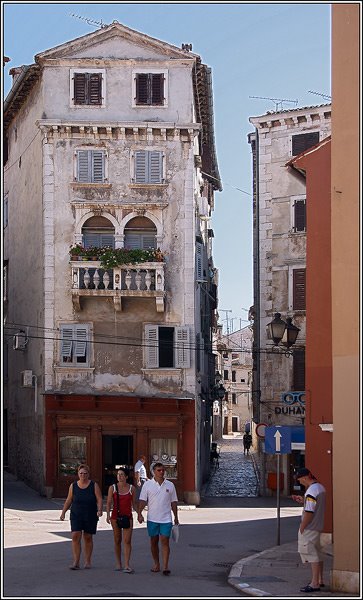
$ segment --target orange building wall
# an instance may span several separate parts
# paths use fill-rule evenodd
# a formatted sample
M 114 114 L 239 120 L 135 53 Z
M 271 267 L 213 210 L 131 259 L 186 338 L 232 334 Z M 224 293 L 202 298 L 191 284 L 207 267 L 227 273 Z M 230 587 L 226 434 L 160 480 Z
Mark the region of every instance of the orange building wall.
M 331 194 L 330 190 L 331 172 L 331 144 L 329 139 L 316 148 L 294 161 L 294 165 L 306 171 L 307 246 L 306 257 L 306 356 L 305 361 L 306 400 L 305 439 L 306 443 L 305 463 L 327 490 L 327 501 L 325 525 L 325 532 L 332 533 L 333 505 L 332 476 L 332 432 L 323 431 L 319 424 L 332 424 L 332 363 L 331 278 Z
M 361 279 L 360 250 L 360 218 L 361 194 L 360 185 L 361 85 L 361 4 L 340 3 L 332 5 L 332 177 L 331 185 L 332 203 L 332 279 L 333 409 L 334 429 L 333 438 L 334 548 L 333 589 L 342 591 L 358 592 L 360 584 L 360 533 L 361 529 L 360 514 L 361 453 L 360 436 L 361 431 L 360 392 L 360 283 Z

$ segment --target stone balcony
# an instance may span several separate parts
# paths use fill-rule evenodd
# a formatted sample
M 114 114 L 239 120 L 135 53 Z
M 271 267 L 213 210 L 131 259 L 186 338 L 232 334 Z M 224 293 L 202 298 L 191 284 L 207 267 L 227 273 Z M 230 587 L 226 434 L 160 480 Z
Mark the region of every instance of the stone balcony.
M 72 272 L 72 300 L 76 310 L 81 310 L 81 297 L 112 298 L 116 311 L 122 311 L 122 298 L 155 298 L 156 312 L 164 312 L 164 298 L 165 294 L 164 277 L 164 262 L 147 262 L 130 265 L 121 265 L 116 268 L 104 270 L 101 266 L 100 261 L 70 261 Z

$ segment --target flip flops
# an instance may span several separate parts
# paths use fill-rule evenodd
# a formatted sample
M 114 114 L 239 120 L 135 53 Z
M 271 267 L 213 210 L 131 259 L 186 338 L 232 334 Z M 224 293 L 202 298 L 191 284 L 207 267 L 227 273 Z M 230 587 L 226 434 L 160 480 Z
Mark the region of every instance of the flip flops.
M 311 593 L 312 592 L 316 592 L 320 591 L 320 587 L 316 588 L 311 587 L 313 586 L 307 585 L 305 587 L 301 588 L 300 589 L 301 592 Z
M 122 571 L 124 573 L 133 574 L 134 572 L 134 570 L 132 568 L 128 567 L 127 568 L 123 568 Z
M 165 570 L 163 570 L 163 575 L 168 576 L 170 575 L 171 571 L 167 569 Z

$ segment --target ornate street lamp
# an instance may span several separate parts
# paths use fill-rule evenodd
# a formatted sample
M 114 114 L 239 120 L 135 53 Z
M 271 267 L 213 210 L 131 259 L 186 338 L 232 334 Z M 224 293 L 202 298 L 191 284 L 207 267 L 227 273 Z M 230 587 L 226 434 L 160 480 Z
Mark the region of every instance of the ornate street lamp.
M 289 351 L 290 347 L 294 345 L 297 339 L 300 329 L 294 325 L 293 325 L 291 317 L 287 317 L 286 322 L 281 319 L 281 313 L 275 313 L 274 320 L 267 325 L 270 337 L 273 341 L 275 346 L 278 346 L 280 343 L 287 348 L 286 356 L 290 356 L 293 352 Z
M 300 330 L 301 329 L 292 324 L 292 319 L 293 318 L 290 317 L 286 318 L 286 326 L 281 342 L 286 348 L 290 348 L 293 344 L 294 345 L 297 339 Z
M 268 324 L 267 327 L 271 338 L 276 346 L 279 344 L 283 337 L 285 330 L 286 326 L 286 322 L 281 319 L 281 314 L 277 312 L 274 317 L 273 321 Z

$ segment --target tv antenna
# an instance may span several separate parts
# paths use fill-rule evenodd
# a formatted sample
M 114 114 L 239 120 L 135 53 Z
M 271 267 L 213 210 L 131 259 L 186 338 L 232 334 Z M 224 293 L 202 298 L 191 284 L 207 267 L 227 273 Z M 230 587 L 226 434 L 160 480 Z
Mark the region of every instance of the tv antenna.
M 100 22 L 95 20 L 77 15 L 73 13 L 71 13 L 70 16 L 84 21 L 89 25 L 97 27 L 104 28 L 108 26 L 102 22 L 102 18 Z
M 326 94 L 320 93 L 314 91 L 308 90 L 308 94 L 309 93 L 321 96 L 324 98 L 331 100 L 331 96 Z
M 266 99 L 274 102 L 275 104 L 275 112 L 278 112 L 279 110 L 283 110 L 283 104 L 287 102 L 288 103 L 293 103 L 296 107 L 298 103 L 298 100 L 284 99 L 267 97 L 249 96 L 249 98 L 258 99 Z

